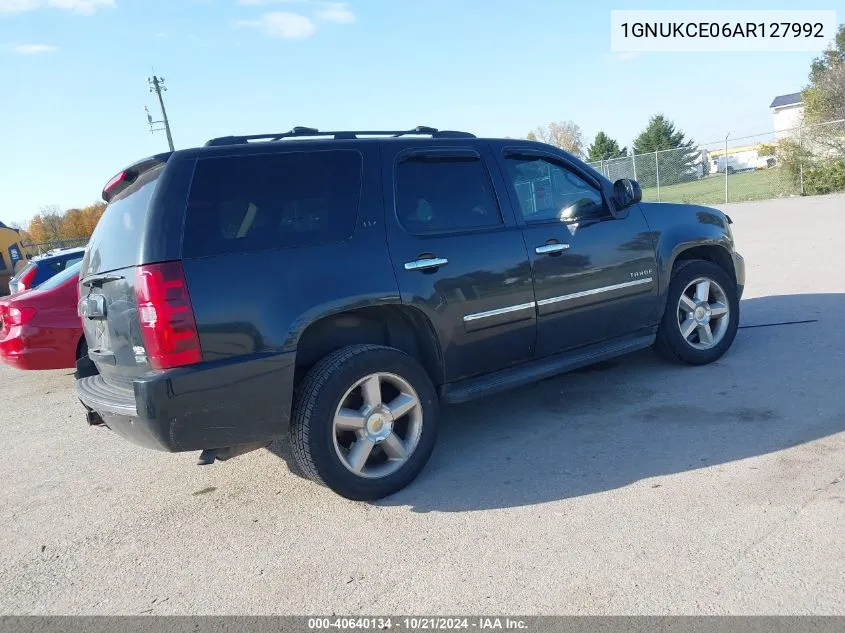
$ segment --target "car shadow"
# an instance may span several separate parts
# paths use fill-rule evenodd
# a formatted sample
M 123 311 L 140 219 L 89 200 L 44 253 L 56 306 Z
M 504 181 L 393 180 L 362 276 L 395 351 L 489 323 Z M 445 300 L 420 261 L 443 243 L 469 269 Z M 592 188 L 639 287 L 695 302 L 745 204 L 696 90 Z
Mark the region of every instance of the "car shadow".
M 463 511 L 522 506 L 607 491 L 647 479 L 764 455 L 845 431 L 845 399 L 841 394 L 845 371 L 841 358 L 845 337 L 838 325 L 839 315 L 845 313 L 845 294 L 804 294 L 754 298 L 741 301 L 741 329 L 730 352 L 709 366 L 692 367 L 667 363 L 648 350 L 474 402 L 443 409 L 437 447 L 427 467 L 412 485 L 377 504 L 388 506 L 409 506 L 416 511 Z M 277 443 L 273 450 L 293 466 L 294 462 L 285 443 Z M 809 320 L 813 322 L 787 325 L 770 324 Z

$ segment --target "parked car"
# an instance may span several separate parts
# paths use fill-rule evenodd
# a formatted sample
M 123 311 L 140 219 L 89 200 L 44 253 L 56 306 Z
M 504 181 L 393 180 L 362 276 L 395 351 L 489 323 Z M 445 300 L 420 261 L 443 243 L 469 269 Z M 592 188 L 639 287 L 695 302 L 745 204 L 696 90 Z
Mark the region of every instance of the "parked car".
M 80 305 L 89 352 L 78 364 L 76 389 L 91 424 L 102 424 L 137 444 L 167 451 L 202 450 L 200 464 L 228 458 L 289 434 L 293 453 L 305 473 L 349 499 L 376 499 L 398 491 L 418 476 L 434 449 L 440 404 L 467 401 L 654 345 L 667 358 L 695 365 L 713 362 L 728 350 L 736 334 L 745 276 L 744 261 L 735 249 L 729 218 L 719 210 L 689 204 L 643 203 L 639 184 L 626 178 L 613 183 L 566 152 L 542 143 L 510 139 L 479 139 L 468 133 L 419 128 L 405 132 L 325 132 L 297 127 L 289 133 L 213 139 L 203 147 L 152 156 L 125 169 L 108 183 L 102 195 L 109 204 L 91 239 L 81 270 Z
M 81 264 L 80 260 L 55 275 L 35 289 L 0 299 L 0 361 L 19 369 L 34 370 L 57 369 L 74 369 L 78 359 L 88 352 L 78 312 L 78 281 Z
M 85 248 L 69 248 L 52 251 L 47 254 L 34 258 L 13 277 L 9 280 L 9 289 L 12 295 L 37 287 L 69 266 L 82 260 Z

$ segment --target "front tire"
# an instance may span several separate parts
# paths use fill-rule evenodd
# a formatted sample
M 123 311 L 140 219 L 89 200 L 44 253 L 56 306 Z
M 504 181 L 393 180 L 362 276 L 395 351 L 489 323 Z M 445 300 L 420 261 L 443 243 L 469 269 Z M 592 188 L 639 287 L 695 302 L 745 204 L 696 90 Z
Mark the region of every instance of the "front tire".
M 711 262 L 703 260 L 688 260 L 678 263 L 674 269 L 667 295 L 667 302 L 663 318 L 658 330 L 655 346 L 658 352 L 667 359 L 694 365 L 704 365 L 719 359 L 731 346 L 736 335 L 739 319 L 739 303 L 736 284 L 722 268 Z
M 433 450 L 437 434 L 438 402 L 436 391 L 427 373 L 414 358 L 394 348 L 372 345 L 353 345 L 335 351 L 318 362 L 308 373 L 297 391 L 290 430 L 292 451 L 303 472 L 311 479 L 327 486 L 344 497 L 355 500 L 376 500 L 397 492 L 414 480 L 426 464 Z

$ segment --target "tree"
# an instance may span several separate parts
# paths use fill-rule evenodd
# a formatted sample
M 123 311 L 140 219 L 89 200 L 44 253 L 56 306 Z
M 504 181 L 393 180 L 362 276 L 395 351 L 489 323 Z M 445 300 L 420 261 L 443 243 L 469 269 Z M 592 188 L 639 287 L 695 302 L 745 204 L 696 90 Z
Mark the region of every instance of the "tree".
M 83 243 L 91 236 L 106 207 L 104 202 L 96 202 L 80 209 L 70 209 L 63 212 L 56 206 L 42 207 L 39 213 L 33 217 L 25 234 L 27 243 L 46 244 L 71 240 L 76 242 Z
M 826 51 L 812 62 L 809 77 L 810 82 L 801 95 L 805 105 L 804 120 L 811 125 L 803 126 L 799 135 L 780 140 L 776 151 L 779 163 L 790 177 L 793 186 L 808 194 L 820 194 L 845 190 L 845 124 L 812 125 L 845 119 L 845 24 L 839 26 L 836 36 Z
M 845 63 L 845 24 L 840 24 L 833 41 L 821 56 L 814 59 L 811 65 L 810 79 L 811 83 L 816 83 L 820 76 L 832 68 Z
M 543 126 L 539 126 L 534 130 L 528 133 L 527 140 L 537 141 L 553 145 L 566 151 L 578 157 L 583 157 L 583 143 L 582 134 L 579 126 L 571 121 L 561 121 L 557 122 L 552 122 Z
M 603 131 L 599 131 L 594 140 L 587 150 L 587 160 L 591 162 L 614 159 L 623 157 L 627 155 L 627 148 L 620 148 L 618 142 L 606 135 Z
M 658 171 L 661 186 L 692 180 L 697 176 L 697 165 L 700 159 L 700 154 L 692 140 L 687 140 L 683 132 L 675 127 L 675 123 L 661 114 L 651 117 L 647 126 L 638 136 L 633 143 L 637 180 L 645 187 L 657 185 Z M 641 158 L 640 154 L 648 154 Z M 655 152 L 659 152 L 655 158 Z
M 823 54 L 812 62 L 810 76 L 810 83 L 802 95 L 805 106 L 805 122 L 813 124 L 845 119 L 845 23 L 839 27 L 833 43 Z M 820 137 L 828 137 L 833 144 L 825 144 L 833 149 L 845 150 L 845 143 L 842 138 L 842 127 L 834 131 L 832 127 L 826 126 L 818 130 Z

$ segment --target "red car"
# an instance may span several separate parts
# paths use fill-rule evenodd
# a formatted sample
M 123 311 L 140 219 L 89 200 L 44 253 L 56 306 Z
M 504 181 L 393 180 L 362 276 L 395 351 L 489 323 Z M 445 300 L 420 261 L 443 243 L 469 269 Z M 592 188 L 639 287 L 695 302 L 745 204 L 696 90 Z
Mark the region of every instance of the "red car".
M 78 280 L 81 262 L 68 267 L 32 290 L 0 299 L 0 360 L 7 364 L 20 369 L 36 370 L 51 369 L 75 369 L 77 359 L 88 353 L 78 312 Z

